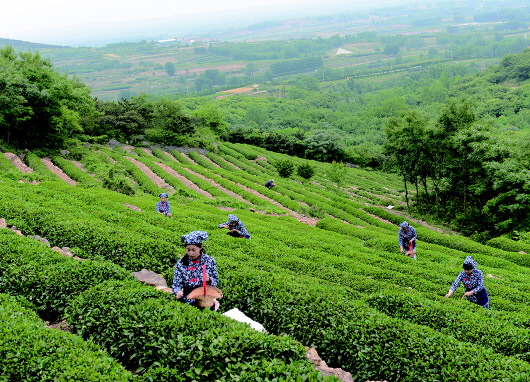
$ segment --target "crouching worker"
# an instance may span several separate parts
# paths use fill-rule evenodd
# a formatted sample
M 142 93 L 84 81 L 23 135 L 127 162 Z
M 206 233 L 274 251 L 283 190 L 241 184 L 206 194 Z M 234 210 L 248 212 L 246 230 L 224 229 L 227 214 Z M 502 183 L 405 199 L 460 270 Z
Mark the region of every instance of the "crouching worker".
M 446 298 L 450 298 L 458 287 L 460 283 L 463 283 L 466 291 L 462 297 L 485 308 L 489 309 L 489 298 L 488 293 L 484 285 L 484 277 L 482 271 L 477 268 L 477 264 L 474 260 L 472 256 L 467 256 L 463 264 L 463 271 L 461 271 L 445 296 Z
M 212 310 L 217 310 L 219 306 L 218 298 L 222 297 L 222 291 L 215 287 L 218 285 L 218 273 L 216 263 L 214 259 L 206 254 L 202 243 L 207 240 L 208 236 L 207 232 L 201 231 L 194 231 L 186 235 L 181 236 L 181 240 L 185 247 L 186 253 L 177 263 L 175 269 L 173 278 L 172 291 L 177 300 L 200 308 L 204 308 L 208 307 Z
M 275 184 L 273 179 L 270 179 L 272 180 L 268 180 L 265 184 L 265 188 L 266 187 L 269 189 L 273 188 L 274 186 L 275 188 Z
M 218 225 L 218 228 L 225 228 L 229 230 L 228 235 L 238 238 L 250 239 L 250 235 L 245 227 L 245 225 L 240 221 L 236 215 L 228 214 L 228 222 L 222 223 Z
M 160 197 L 160 201 L 156 203 L 156 211 L 165 215 L 170 218 L 172 218 L 170 203 L 168 201 L 168 194 L 166 193 L 162 193 L 158 196 Z
M 399 224 L 400 228 L 398 232 L 398 243 L 400 248 L 400 252 L 405 254 L 411 258 L 416 259 L 416 241 L 417 237 L 416 230 L 405 221 Z

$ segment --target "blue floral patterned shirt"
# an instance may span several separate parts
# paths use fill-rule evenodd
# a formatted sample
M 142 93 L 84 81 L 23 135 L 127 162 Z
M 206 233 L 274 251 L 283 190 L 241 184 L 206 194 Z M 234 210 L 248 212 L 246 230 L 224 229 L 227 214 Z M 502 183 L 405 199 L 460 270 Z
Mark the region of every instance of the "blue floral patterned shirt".
M 236 226 L 233 228 L 236 229 L 238 232 L 239 230 L 240 235 L 247 239 L 250 239 L 250 235 L 245 226 L 241 221 L 238 221 Z M 222 228 L 223 225 L 227 225 L 228 226 L 230 222 L 226 222 L 218 225 L 218 228 Z
M 164 201 L 158 201 L 156 205 L 156 210 L 157 212 L 165 214 L 170 213 L 170 204 L 168 201 L 162 202 Z
M 216 287 L 218 284 L 218 273 L 216 263 L 212 257 L 205 254 L 202 254 L 198 260 L 193 261 L 185 254 L 177 263 L 175 269 L 173 278 L 172 291 L 175 295 L 180 290 L 182 290 L 184 294 L 182 301 L 189 304 L 193 303 L 195 300 L 186 299 L 186 296 L 194 289 L 203 285 L 203 265 L 206 264 L 206 272 L 210 278 L 210 282 L 207 282 L 208 286 Z
M 465 271 L 461 271 L 454 282 L 449 289 L 455 291 L 458 287 L 462 282 L 467 292 L 468 291 L 472 291 L 475 294 L 484 288 L 484 277 L 482 271 L 478 269 L 474 268 L 469 276 Z
M 408 243 L 409 243 L 411 239 L 417 239 L 417 236 L 416 231 L 413 227 L 409 225 L 408 227 L 408 231 L 405 233 L 401 227 L 398 233 L 398 241 L 399 245 L 405 247 L 405 243 L 408 248 Z

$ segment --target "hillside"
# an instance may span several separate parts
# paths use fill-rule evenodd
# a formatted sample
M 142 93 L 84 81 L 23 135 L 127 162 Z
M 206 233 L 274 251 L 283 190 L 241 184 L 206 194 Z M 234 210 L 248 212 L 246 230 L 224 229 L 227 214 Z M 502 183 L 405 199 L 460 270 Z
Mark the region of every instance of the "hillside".
M 297 342 L 315 348 L 329 366 L 348 370 L 356 381 L 376 380 L 401 381 L 482 381 L 487 380 L 526 381 L 530 375 L 529 262 L 526 248 L 501 249 L 476 243 L 462 236 L 414 223 L 418 233 L 418 261 L 400 254 L 397 245 L 397 224 L 405 218 L 388 212 L 388 206 L 403 210 L 402 181 L 395 175 L 299 159 L 241 144 L 221 143 L 217 152 L 195 151 L 166 151 L 119 145 L 112 147 L 97 145 L 73 147 L 61 156 L 43 159 L 30 152 L 22 158 L 5 153 L 0 156 L 0 217 L 26 237 L 21 237 L 7 229 L 0 230 L 0 292 L 19 297 L 18 303 L 0 294 L 0 308 L 29 317 L 25 331 L 39 335 L 38 318 L 49 320 L 66 319 L 79 350 L 83 339 L 91 339 L 105 355 L 97 371 L 113 370 L 113 380 L 130 380 L 133 371 L 147 380 L 283 380 L 310 381 L 325 378 L 312 372 Z M 209 232 L 206 250 L 218 263 L 222 290 L 221 313 L 235 307 L 264 325 L 269 334 L 256 333 L 213 312 L 199 311 L 174 302 L 168 295 L 129 279 L 128 273 L 146 269 L 161 273 L 170 285 L 174 265 L 183 252 L 179 236 L 195 229 Z M 485 275 L 493 309 L 487 310 L 460 299 L 461 289 L 452 300 L 443 298 L 467 255 L 472 255 Z M 229 238 L 216 225 L 225 221 L 227 213 L 237 214 L 252 235 L 251 241 Z M 315 173 L 308 181 L 296 175 L 281 179 L 274 166 L 281 160 L 313 166 Z M 169 219 L 153 211 L 159 192 L 169 192 L 174 219 Z M 60 255 L 40 242 L 27 237 L 33 235 L 46 238 L 52 247 L 67 248 L 82 261 Z M 1 376 L 16 375 L 16 368 L 5 363 Z M 15 342 L 11 339 L 0 347 L 0 354 L 8 353 Z M 262 185 L 273 177 L 277 186 L 269 190 Z M 86 349 L 79 362 L 94 356 Z M 27 362 L 35 359 L 37 353 L 28 353 Z
M 259 84 L 265 92 L 277 96 L 280 92 L 271 85 L 293 80 L 300 75 L 313 77 L 335 91 L 341 91 L 342 83 L 352 79 L 363 79 L 357 87 L 367 87 L 405 76 L 414 76 L 417 71 L 426 70 L 437 63 L 450 66 L 462 64 L 482 69 L 496 63 L 506 54 L 515 54 L 528 47 L 527 31 L 530 20 L 530 9 L 518 0 L 497 2 L 464 3 L 451 1 L 435 2 L 421 6 L 413 3 L 401 6 L 359 11 L 354 9 L 335 10 L 330 9 L 320 15 L 266 21 L 255 24 L 234 26 L 211 29 L 206 26 L 193 32 L 161 36 L 158 40 L 151 34 L 143 40 L 135 39 L 103 46 L 60 47 L 5 39 L 0 39 L 0 47 L 6 44 L 14 46 L 18 51 L 37 50 L 63 73 L 78 77 L 92 89 L 93 96 L 103 100 L 116 100 L 145 94 L 175 98 L 193 95 L 213 94 L 228 89 Z M 168 30 L 176 29 L 174 25 L 167 25 Z

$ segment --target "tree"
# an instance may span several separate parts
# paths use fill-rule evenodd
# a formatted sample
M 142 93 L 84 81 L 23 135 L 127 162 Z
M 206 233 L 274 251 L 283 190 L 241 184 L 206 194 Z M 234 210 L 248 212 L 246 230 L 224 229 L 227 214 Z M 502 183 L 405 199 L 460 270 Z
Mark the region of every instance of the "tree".
M 344 164 L 340 162 L 333 162 L 328 172 L 328 176 L 330 180 L 334 182 L 338 186 L 340 187 L 344 181 L 344 179 L 347 169 L 345 165 L 344 167 Z
M 31 149 L 39 147 L 50 148 L 62 148 L 68 138 L 83 131 L 85 127 L 92 126 L 96 115 L 95 104 L 90 95 L 90 89 L 75 78 L 71 79 L 55 71 L 49 61 L 41 58 L 39 53 L 21 53 L 17 55 L 11 45 L 0 50 L 0 139 L 13 146 Z
M 391 44 L 386 44 L 384 48 L 384 53 L 387 55 L 398 55 L 400 52 L 400 47 L 398 43 L 389 43 Z
M 165 68 L 167 75 L 171 77 L 175 75 L 176 69 L 175 64 L 171 62 L 167 62 L 165 65 Z
M 315 171 L 313 167 L 308 163 L 304 163 L 297 166 L 297 174 L 301 177 L 306 180 L 308 180 L 312 177 L 313 177 Z
M 226 117 L 224 113 L 219 110 L 214 104 L 209 103 L 200 107 L 193 112 L 193 116 L 197 118 L 202 126 L 208 128 L 217 135 L 225 133 L 229 125 L 226 121 Z
M 292 175 L 293 171 L 294 173 L 295 166 L 290 160 L 286 159 L 282 160 L 280 160 L 274 163 L 279 175 L 282 177 L 287 178 Z
M 416 193 L 418 193 L 418 183 L 423 184 L 425 193 L 428 194 L 427 185 L 427 178 L 433 174 L 432 169 L 434 163 L 430 162 L 431 152 L 427 149 L 429 148 L 426 130 L 428 122 L 426 118 L 416 111 L 411 110 L 403 113 L 398 117 L 390 118 L 385 126 L 385 132 L 386 136 L 384 144 L 385 153 L 389 156 L 398 169 L 398 173 L 402 176 L 405 188 L 405 194 L 407 205 L 409 205 L 409 194 L 407 184 L 412 183 L 416 189 Z

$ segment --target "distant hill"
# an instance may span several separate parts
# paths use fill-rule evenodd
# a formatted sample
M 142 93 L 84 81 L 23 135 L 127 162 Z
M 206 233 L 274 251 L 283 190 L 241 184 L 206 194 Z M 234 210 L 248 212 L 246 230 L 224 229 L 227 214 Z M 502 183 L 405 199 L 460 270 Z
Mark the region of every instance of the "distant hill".
M 8 44 L 17 50 L 33 50 L 49 48 L 68 48 L 65 46 L 56 45 L 37 43 L 29 42 L 25 41 L 10 39 L 0 38 L 0 47 L 4 47 Z

